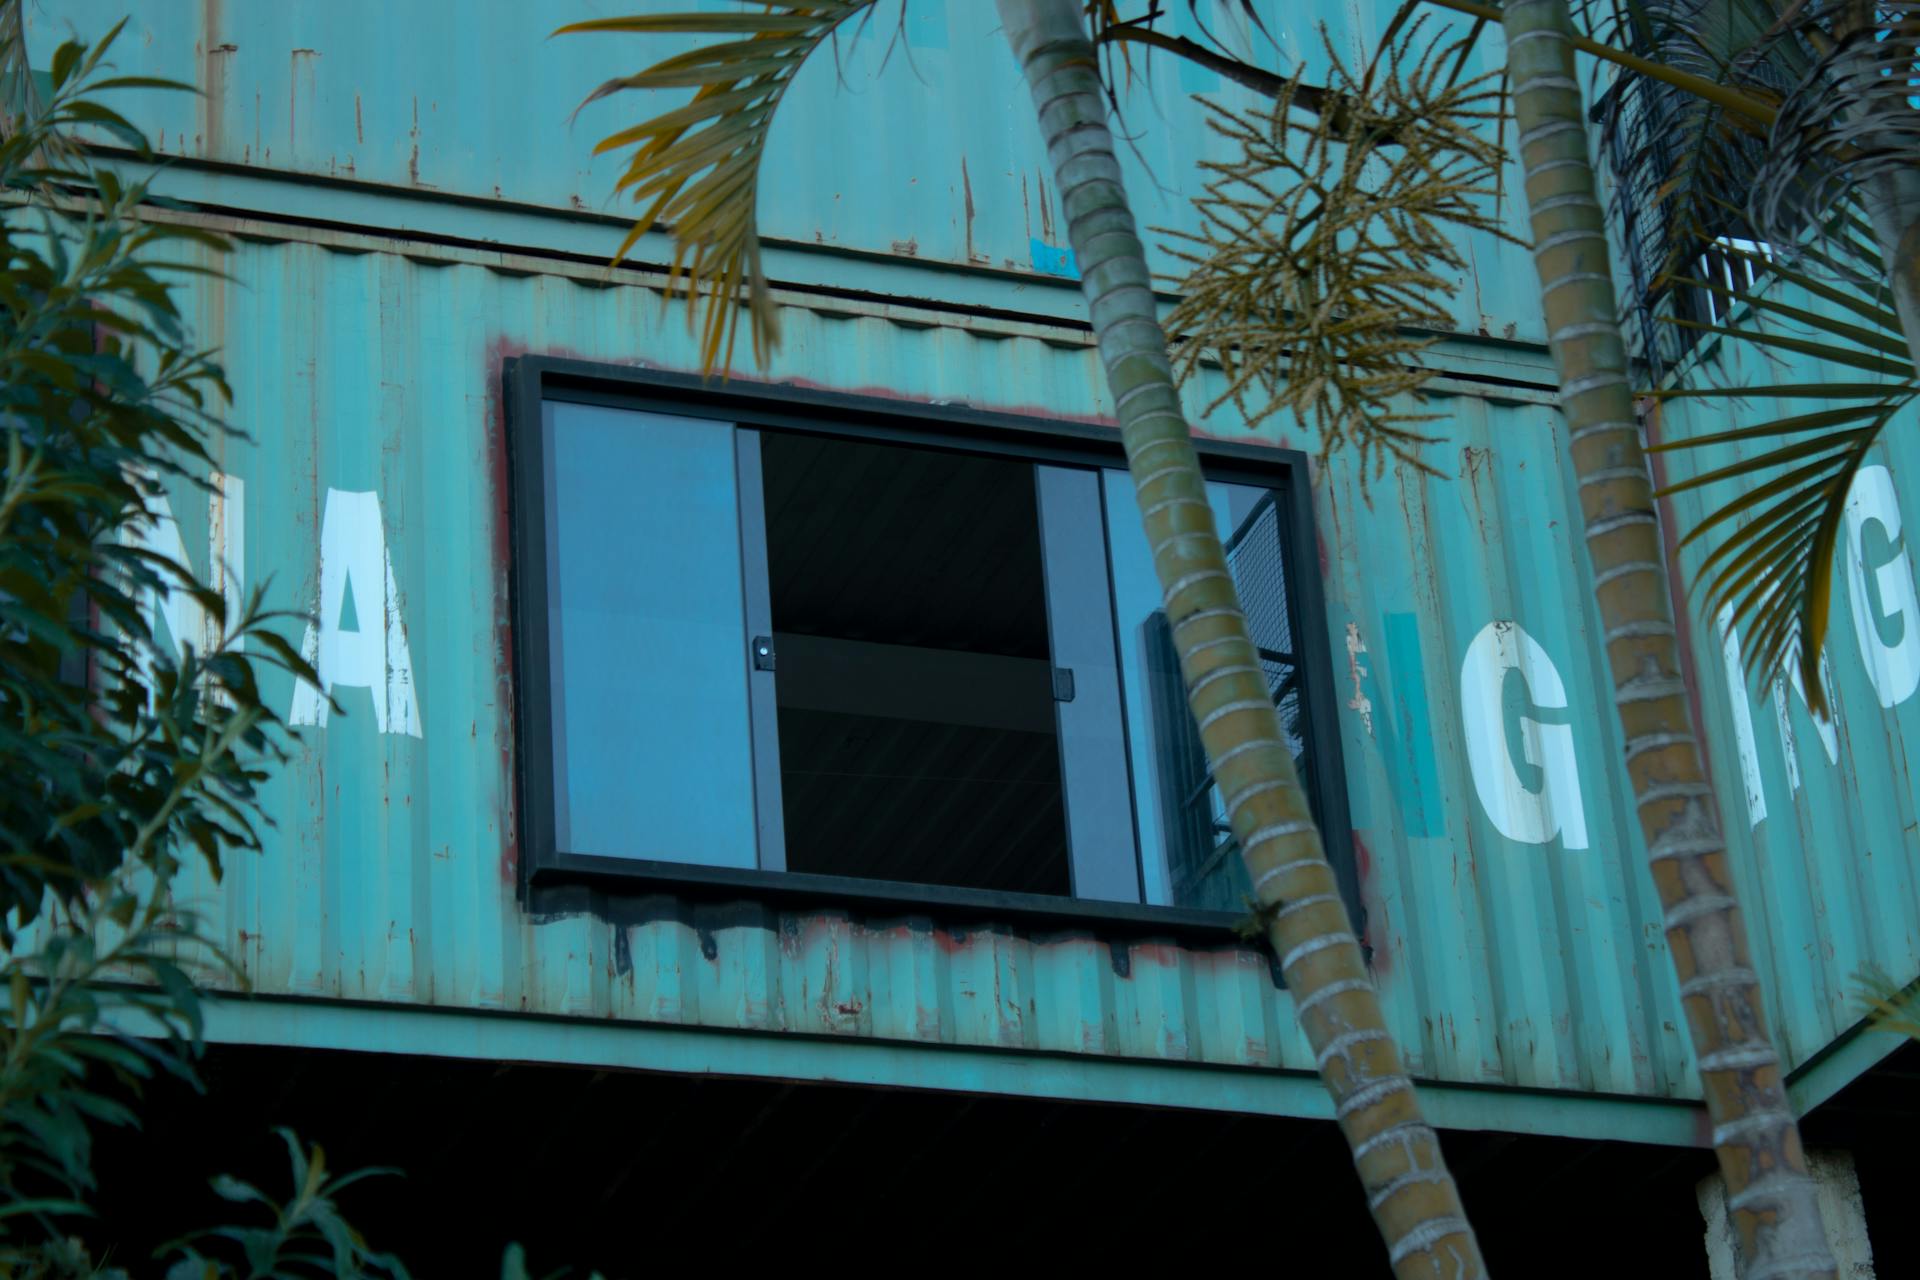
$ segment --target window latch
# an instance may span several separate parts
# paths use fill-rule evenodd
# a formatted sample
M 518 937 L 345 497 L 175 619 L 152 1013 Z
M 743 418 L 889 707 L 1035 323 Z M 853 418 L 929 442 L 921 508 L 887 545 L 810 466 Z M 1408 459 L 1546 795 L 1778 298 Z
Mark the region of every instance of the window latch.
M 1074 673 L 1071 668 L 1053 667 L 1051 673 L 1053 699 L 1058 702 L 1072 702 L 1075 697 Z
M 752 669 L 756 671 L 774 672 L 776 658 L 773 641 L 770 636 L 755 636 L 751 642 Z

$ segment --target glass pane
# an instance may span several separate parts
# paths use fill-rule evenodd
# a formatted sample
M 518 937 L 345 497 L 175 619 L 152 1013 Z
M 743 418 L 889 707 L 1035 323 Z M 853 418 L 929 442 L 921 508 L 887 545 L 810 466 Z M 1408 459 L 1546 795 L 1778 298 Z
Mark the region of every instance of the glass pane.
M 734 445 L 730 424 L 571 404 L 545 406 L 546 531 L 557 842 L 562 852 L 742 867 L 756 865 L 744 610 Z
M 1111 470 L 1105 474 L 1110 555 L 1134 791 L 1148 901 L 1156 904 L 1239 911 L 1248 885 L 1227 826 L 1220 797 L 1209 776 L 1200 739 L 1189 708 L 1129 475 Z M 1227 547 L 1228 559 L 1289 745 L 1306 781 L 1304 706 L 1287 603 L 1281 505 L 1275 492 L 1257 487 L 1209 481 L 1208 496 Z
M 1054 703 L 1075 897 L 1134 903 L 1141 897 L 1133 815 L 1126 806 L 1127 755 L 1102 509 L 1102 471 L 1041 465 L 1036 470 L 1052 664 L 1070 673 L 1074 696 Z

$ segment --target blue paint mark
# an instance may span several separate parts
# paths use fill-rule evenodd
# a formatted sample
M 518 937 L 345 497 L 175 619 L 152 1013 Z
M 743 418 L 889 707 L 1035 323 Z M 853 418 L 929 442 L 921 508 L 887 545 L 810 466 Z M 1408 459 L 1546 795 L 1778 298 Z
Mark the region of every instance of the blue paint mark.
M 1367 654 L 1361 655 L 1360 691 L 1372 705 L 1373 739 L 1386 766 L 1404 833 L 1418 838 L 1444 835 L 1440 788 L 1416 614 L 1403 612 L 1382 615 L 1381 643 L 1392 692 L 1386 690 Z
M 1376 705 L 1392 707 L 1390 719 L 1403 733 L 1394 756 L 1406 832 L 1416 836 L 1437 836 L 1444 833 L 1439 804 L 1440 792 L 1421 647 L 1415 613 L 1388 613 L 1382 617 L 1386 655 L 1395 679 L 1392 698 L 1376 700 Z
M 1067 247 L 1057 247 L 1048 245 L 1038 238 L 1030 238 L 1030 256 L 1033 269 L 1044 274 L 1079 280 L 1079 274 L 1073 250 Z

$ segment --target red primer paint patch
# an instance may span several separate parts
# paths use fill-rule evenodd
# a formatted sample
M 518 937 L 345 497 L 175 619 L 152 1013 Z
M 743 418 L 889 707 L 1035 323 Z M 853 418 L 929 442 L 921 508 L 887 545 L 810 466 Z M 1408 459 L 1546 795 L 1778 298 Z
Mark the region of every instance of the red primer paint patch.
M 525 346 L 501 336 L 491 343 L 485 355 L 487 404 L 482 428 L 486 445 L 484 452 L 488 473 L 491 527 L 489 541 L 493 579 L 494 630 L 496 646 L 495 682 L 498 708 L 494 736 L 500 764 L 502 848 L 499 861 L 500 883 L 517 887 L 520 873 L 516 779 L 514 768 L 514 687 L 515 655 L 510 592 L 511 570 L 511 483 L 503 374 L 507 359 L 525 354 Z
M 1376 895 L 1371 892 L 1374 867 L 1374 861 L 1369 847 L 1359 831 L 1353 831 L 1352 836 L 1354 862 L 1361 904 L 1367 920 L 1361 939 L 1369 953 L 1371 965 L 1376 976 L 1384 976 L 1389 970 L 1391 958 L 1390 948 L 1386 944 L 1388 935 L 1384 910 Z

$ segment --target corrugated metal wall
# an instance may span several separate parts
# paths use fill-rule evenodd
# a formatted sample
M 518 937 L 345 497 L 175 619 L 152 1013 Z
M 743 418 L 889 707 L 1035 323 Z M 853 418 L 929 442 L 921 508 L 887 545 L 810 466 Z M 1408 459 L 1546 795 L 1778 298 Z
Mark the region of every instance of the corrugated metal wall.
M 617 41 L 539 42 L 572 8 L 550 2 L 453 23 L 418 7 L 226 5 L 206 2 L 195 23 L 137 16 L 119 59 L 126 70 L 208 79 L 209 99 L 163 101 L 171 151 L 388 187 L 310 186 L 311 208 L 375 210 L 366 232 L 300 224 L 304 206 L 264 176 L 181 169 L 229 211 L 205 217 L 244 234 L 227 283 L 196 285 L 199 333 L 226 350 L 249 443 L 230 443 L 223 467 L 244 481 L 244 517 L 226 547 L 279 604 L 315 610 L 325 562 L 354 565 L 359 617 L 369 689 L 337 689 L 348 715 L 307 725 L 297 761 L 273 784 L 274 848 L 197 887 L 256 991 L 413 1005 L 1306 1069 L 1313 1064 L 1260 954 L 994 927 L 654 900 L 627 919 L 590 909 L 530 919 L 517 898 L 500 362 L 526 352 L 686 369 L 696 362 L 681 311 L 642 283 L 554 253 L 603 201 L 612 169 L 584 160 L 601 121 L 563 126 L 580 90 L 632 61 Z M 1314 481 L 1360 879 L 1383 997 L 1415 1073 L 1432 1079 L 1671 1098 L 1696 1091 L 1625 782 L 1557 422 L 1540 350 L 1447 348 L 1445 361 L 1483 377 L 1494 360 L 1511 385 L 1452 383 L 1436 399 L 1435 478 L 1402 468 L 1364 490 L 1348 458 Z M 765 378 L 1087 420 L 1108 411 L 1096 364 L 1057 289 L 1037 287 L 1029 241 L 1053 236 L 1036 204 L 1038 149 L 1017 102 L 1012 69 L 988 24 L 923 1 L 909 30 L 920 86 L 898 53 L 881 81 L 836 93 L 827 78 L 798 93 L 786 138 L 831 125 L 871 146 L 782 149 L 767 205 L 774 232 L 892 256 L 820 259 L 857 277 L 866 297 L 789 292 L 785 348 Z M 1848 755 L 1833 774 L 1802 764 L 1802 791 L 1786 792 L 1739 856 L 1770 936 L 1759 952 L 1791 1059 L 1802 1062 L 1848 1022 L 1839 979 L 1860 957 L 1914 972 L 1913 796 L 1899 742 L 1906 704 L 1883 715 L 1862 675 L 1839 672 Z M 1461 291 L 1463 326 L 1538 333 L 1523 253 L 1478 245 L 1479 281 Z M 1730 815 L 1743 803 L 1715 641 L 1696 635 L 1716 765 Z M 1140 117 L 1157 178 L 1185 181 L 1181 131 L 1193 120 L 1164 67 L 1165 119 Z M 190 554 L 205 565 L 210 534 L 196 495 L 181 493 L 176 513 Z M 1297 427 L 1248 432 L 1223 411 L 1207 423 L 1219 435 L 1299 444 Z M 976 110 L 933 109 L 944 82 L 973 89 Z M 36 18 L 36 43 L 66 19 L 102 16 L 76 4 Z M 916 307 L 930 287 L 994 313 Z M 966 262 L 1005 270 L 916 275 L 926 261 Z M 451 193 L 501 199 L 499 210 L 428 199 Z M 530 222 L 514 200 L 561 211 Z
M 1919 743 L 1920 605 L 1915 605 L 1914 516 L 1920 505 L 1913 481 L 1920 454 L 1911 407 L 1888 426 L 1852 490 L 1857 518 L 1842 529 L 1835 562 L 1827 656 L 1835 714 L 1829 727 L 1815 721 L 1790 682 L 1753 683 L 1739 677 L 1739 632 L 1697 615 L 1693 641 L 1725 825 L 1744 845 L 1738 888 L 1753 918 L 1757 959 L 1772 976 L 1776 1026 L 1790 1060 L 1805 1060 L 1858 1020 L 1862 1011 L 1849 992 L 1862 968 L 1878 968 L 1901 982 L 1920 973 L 1920 883 L 1915 880 L 1920 824 L 1908 738 Z M 1747 343 L 1710 340 L 1681 377 L 1691 383 L 1735 386 L 1862 378 L 1776 351 L 1769 358 Z M 1674 440 L 1836 407 L 1840 402 L 1751 398 L 1733 402 L 1670 401 L 1660 414 L 1659 435 Z M 1744 443 L 1662 456 L 1669 479 L 1696 475 L 1766 450 Z M 1690 529 L 1740 491 L 1726 482 L 1670 499 L 1676 527 Z M 1718 535 L 1684 555 L 1689 580 Z
M 228 265 L 237 283 L 202 295 L 196 323 L 227 350 L 250 443 L 233 445 L 224 465 L 245 479 L 245 563 L 292 606 L 316 608 L 322 552 L 390 558 L 398 633 L 410 684 L 385 700 L 382 734 L 371 691 L 343 690 L 348 715 L 308 729 L 299 762 L 273 785 L 282 831 L 269 857 L 239 860 L 217 896 L 230 943 L 256 990 L 1217 1062 L 1311 1066 L 1263 956 L 1142 942 L 1115 952 L 1089 934 L 1038 935 L 1001 927 L 937 931 L 929 923 L 692 907 L 661 898 L 641 920 L 614 924 L 592 912 L 530 920 L 515 897 L 499 369 L 502 357 L 525 350 L 687 368 L 695 359 L 680 315 L 649 288 L 596 286 L 595 272 L 459 250 L 372 252 L 336 235 L 333 244 L 247 240 Z M 1317 486 L 1339 675 L 1363 884 L 1383 988 L 1418 1071 L 1441 1079 L 1662 1095 L 1688 1090 L 1652 907 L 1627 836 L 1630 815 L 1606 777 L 1613 722 L 1583 709 L 1599 705 L 1583 587 L 1572 573 L 1555 413 L 1513 392 L 1502 402 L 1459 393 L 1436 398 L 1449 440 L 1433 457 L 1448 479 L 1393 479 L 1366 498 L 1344 469 Z M 932 315 L 879 317 L 851 303 L 790 310 L 787 345 L 770 377 L 979 405 L 979 387 L 1007 389 L 991 406 L 1093 419 L 1107 412 L 1094 361 L 1078 334 Z M 1494 826 L 1475 789 L 1458 673 L 1464 650 L 1499 619 L 1535 636 L 1565 684 L 1564 738 L 1581 775 L 1584 846 L 1515 842 Z M 177 514 L 195 557 L 208 543 L 183 493 Z M 326 524 L 356 518 L 358 550 Z M 358 627 L 384 627 L 362 594 Z M 1498 734 L 1526 733 L 1517 711 Z M 1535 671 L 1533 702 L 1551 704 Z
M 121 62 L 205 87 L 204 98 L 158 92 L 126 95 L 171 154 L 384 185 L 402 190 L 573 210 L 624 212 L 611 195 L 619 157 L 590 157 L 594 141 L 663 107 L 631 94 L 572 113 L 590 89 L 679 49 L 688 41 L 602 35 L 547 38 L 562 23 L 638 10 L 698 7 L 694 0 L 540 0 L 459 11 L 428 4 L 183 2 L 132 11 Z M 989 5 L 973 0 L 913 0 L 901 25 L 897 0 L 882 0 L 871 24 L 806 69 L 786 98 L 769 144 L 761 223 L 768 237 L 934 262 L 1057 274 L 1067 241 L 1027 94 Z M 1238 108 L 1255 99 L 1214 74 L 1162 57 L 1142 69 L 1123 106 L 1137 136 L 1122 155 L 1144 222 L 1191 230 L 1195 221 L 1185 195 L 1195 159 L 1221 152 L 1190 96 L 1202 91 Z M 1530 261 L 1515 245 L 1475 244 L 1474 271 L 1458 280 L 1455 314 L 1461 331 L 1538 340 L 1543 330 L 1528 292 Z M 1260 64 L 1282 70 L 1325 63 L 1316 24 L 1328 23 L 1349 62 L 1392 13 L 1338 0 L 1288 7 L 1265 35 L 1249 34 L 1242 45 Z M 50 5 L 32 20 L 37 43 L 72 22 L 84 31 L 101 31 L 121 10 L 92 3 Z M 1234 6 L 1202 6 L 1208 28 L 1233 39 Z M 1167 31 L 1199 37 L 1195 14 L 1172 5 Z M 808 142 L 823 136 L 846 140 L 828 148 Z

